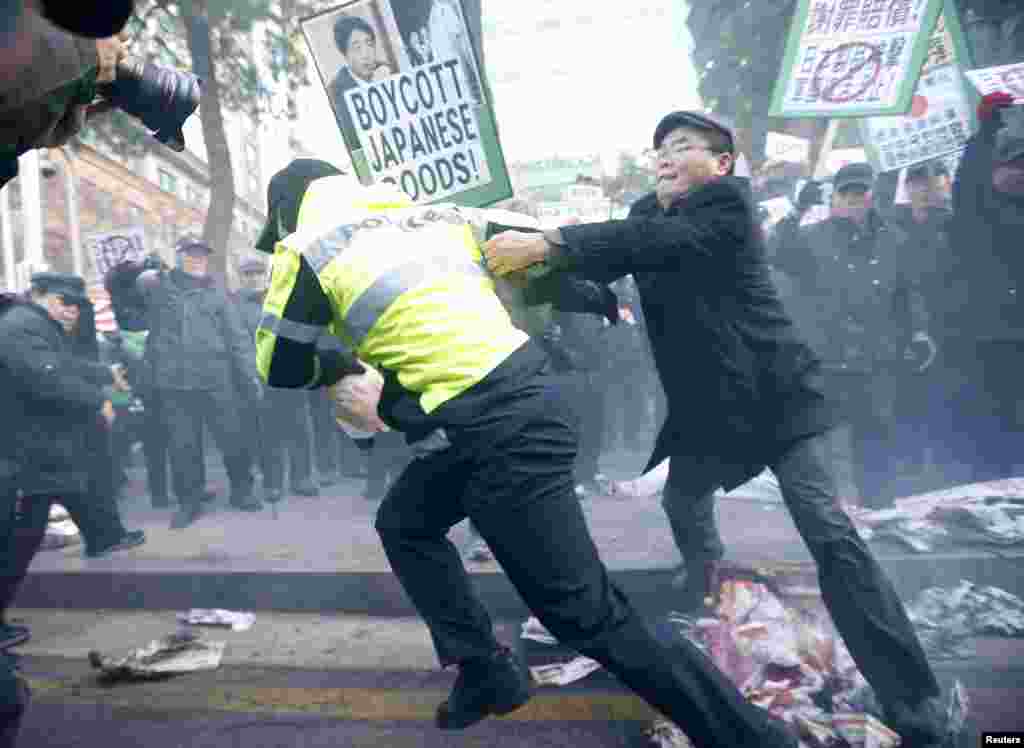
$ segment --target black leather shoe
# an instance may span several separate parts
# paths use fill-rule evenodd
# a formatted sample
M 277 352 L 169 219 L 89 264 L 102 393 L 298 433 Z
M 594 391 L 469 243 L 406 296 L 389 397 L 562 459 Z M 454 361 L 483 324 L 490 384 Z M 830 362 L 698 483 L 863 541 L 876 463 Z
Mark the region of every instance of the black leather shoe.
M 200 494 L 201 501 L 204 503 L 214 503 L 217 499 L 217 495 L 213 490 L 203 489 Z
M 175 514 L 172 518 L 170 525 L 170 529 L 174 530 L 179 529 L 183 529 L 195 523 L 204 513 L 201 505 L 183 505 Z
M 139 530 L 134 531 L 127 531 L 120 540 L 108 546 L 97 549 L 87 549 L 84 555 L 88 558 L 97 558 L 106 556 L 116 552 L 133 548 L 143 545 L 146 541 L 145 531 Z
M 151 504 L 154 509 L 163 509 L 170 508 L 171 502 L 167 496 L 151 496 Z
M 436 726 L 442 729 L 464 729 L 492 715 L 505 715 L 524 705 L 531 697 L 531 677 L 525 665 L 514 653 L 503 647 L 486 659 L 469 661 L 460 665 L 459 674 L 448 699 L 439 706 L 436 715 Z
M 905 748 L 940 748 L 948 736 L 948 720 L 937 700 L 929 698 L 914 705 L 897 702 L 883 705 L 884 723 L 901 736 L 901 745 Z
M 265 500 L 267 503 L 274 504 L 279 503 L 283 498 L 283 492 L 279 489 L 273 489 L 265 491 Z

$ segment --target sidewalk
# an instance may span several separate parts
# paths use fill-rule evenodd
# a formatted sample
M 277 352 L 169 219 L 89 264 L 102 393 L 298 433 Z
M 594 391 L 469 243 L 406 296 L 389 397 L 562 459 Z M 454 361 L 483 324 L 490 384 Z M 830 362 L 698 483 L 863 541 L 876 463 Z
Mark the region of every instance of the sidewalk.
M 226 507 L 227 486 L 221 466 L 211 461 L 209 480 L 220 496 L 211 513 L 186 530 L 169 530 L 170 510 L 151 510 L 145 495 L 143 471 L 133 468 L 122 511 L 127 527 L 145 529 L 148 540 L 144 546 L 103 559 L 84 560 L 80 546 L 38 553 L 18 603 L 30 607 L 170 609 L 197 607 L 307 611 L 327 610 L 378 615 L 413 615 L 413 611 L 391 572 L 373 525 L 377 503 L 362 499 L 363 480 L 347 480 L 325 489 L 319 498 L 287 497 L 275 516 L 269 508 L 258 514 L 237 512 Z M 680 561 L 658 498 L 622 500 L 598 495 L 581 502 L 598 548 L 617 582 L 649 604 L 658 604 L 672 569 Z M 785 567 L 813 585 L 813 564 L 784 506 L 734 494 L 719 500 L 720 523 L 729 561 L 762 568 Z M 1024 595 L 1024 554 L 978 550 L 922 556 L 879 544 L 875 551 L 904 595 L 934 584 L 954 584 L 962 577 Z M 494 562 L 466 562 L 484 599 L 505 613 L 523 612 L 517 596 Z M 604 468 L 613 478 L 633 477 L 643 466 L 646 455 L 620 455 Z M 465 550 L 471 542 L 466 523 L 459 523 L 449 535 L 458 549 Z

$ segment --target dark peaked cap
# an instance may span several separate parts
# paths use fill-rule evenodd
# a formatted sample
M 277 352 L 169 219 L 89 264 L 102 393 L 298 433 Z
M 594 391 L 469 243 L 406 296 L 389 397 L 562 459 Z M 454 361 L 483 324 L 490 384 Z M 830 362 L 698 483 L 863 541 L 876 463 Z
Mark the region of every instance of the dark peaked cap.
M 314 159 L 295 159 L 286 167 L 275 174 L 269 182 L 267 197 L 267 222 L 255 245 L 255 249 L 271 255 L 278 241 L 283 238 L 281 230 L 290 231 L 295 229 L 302 199 L 310 184 L 320 178 L 342 175 L 342 171 L 325 161 Z

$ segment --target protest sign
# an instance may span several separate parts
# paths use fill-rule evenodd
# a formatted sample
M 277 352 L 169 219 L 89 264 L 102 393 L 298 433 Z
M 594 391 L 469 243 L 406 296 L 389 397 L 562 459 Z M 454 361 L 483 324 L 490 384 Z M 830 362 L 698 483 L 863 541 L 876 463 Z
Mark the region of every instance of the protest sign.
M 928 55 L 923 65 L 910 110 L 906 116 L 877 117 L 866 119 L 860 123 L 862 137 L 872 165 L 880 172 L 897 170 L 963 150 L 973 128 L 973 110 L 962 76 L 962 66 L 968 58 L 967 49 L 955 9 L 948 1 L 929 41 Z
M 970 71 L 965 73 L 972 83 L 983 96 L 995 92 L 1002 91 L 1012 94 L 1017 102 L 1024 102 L 1024 62 Z
M 944 0 L 799 0 L 787 44 L 780 77 L 774 92 L 770 115 L 785 117 L 852 117 L 905 113 L 910 107 L 913 90 L 928 49 L 929 38 Z
M 460 0 L 354 0 L 300 22 L 360 181 L 366 185 L 385 182 L 397 185 L 418 205 L 450 200 L 468 206 L 485 206 L 511 196 L 512 190 L 496 130 L 495 122 Z
M 145 242 L 145 231 L 143 227 L 131 227 L 123 229 L 102 233 L 91 234 L 84 237 L 84 245 L 93 258 L 98 277 L 102 279 L 111 269 L 122 262 L 129 261 L 141 262 L 146 257 Z
M 767 132 L 765 154 L 768 159 L 801 164 L 809 161 L 811 149 L 811 143 L 808 139 L 783 133 Z

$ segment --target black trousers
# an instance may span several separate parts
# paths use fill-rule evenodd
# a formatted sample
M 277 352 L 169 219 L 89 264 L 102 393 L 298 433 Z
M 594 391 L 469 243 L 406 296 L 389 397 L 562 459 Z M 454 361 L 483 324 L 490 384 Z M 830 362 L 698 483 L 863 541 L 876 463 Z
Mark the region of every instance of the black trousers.
M 282 491 L 286 472 L 292 486 L 310 479 L 312 474 L 312 457 L 306 392 L 267 389 L 263 398 L 249 409 L 246 428 L 252 439 L 252 449 L 258 460 L 263 477 L 264 490 Z
M 816 562 L 823 599 L 855 662 L 884 704 L 913 703 L 939 694 L 937 682 L 899 596 L 837 500 L 826 435 L 818 435 L 792 443 L 770 467 L 779 480 L 784 501 L 798 530 Z M 686 561 L 721 559 L 724 548 L 714 516 L 714 492 L 722 483 L 717 462 L 673 456 L 663 501 L 679 550 Z
M 146 465 L 148 490 L 151 497 L 158 500 L 169 498 L 168 487 L 168 474 L 170 466 L 170 434 L 163 399 L 158 391 L 150 391 L 144 399 L 144 411 L 141 428 L 144 456 Z M 205 434 L 202 434 L 199 443 L 200 458 L 197 466 L 201 473 L 200 482 L 205 488 L 206 482 L 205 443 Z M 187 487 L 175 484 L 173 489 L 178 497 Z
M 490 617 L 474 593 L 458 553 L 447 536 L 449 528 L 469 515 L 526 604 L 561 642 L 598 661 L 654 707 L 681 726 L 695 743 L 706 748 L 768 745 L 765 712 L 751 705 L 705 655 L 688 643 L 671 653 L 656 641 L 622 592 L 611 582 L 592 539 L 573 487 L 579 421 L 565 387 L 572 385 L 548 375 L 538 375 L 531 386 L 510 394 L 481 414 L 475 426 L 450 435 L 453 446 L 443 452 L 414 460 L 390 491 L 378 511 L 376 525 L 392 568 L 430 629 L 441 664 L 446 666 L 489 654 L 497 647 Z
M 0 605 L 0 618 L 13 601 L 33 559 L 45 536 L 51 505 L 57 502 L 66 508 L 69 515 L 81 532 L 86 549 L 101 549 L 119 541 L 126 531 L 121 521 L 116 501 L 112 496 L 99 494 L 67 493 L 60 496 L 26 496 L 20 501 L 21 511 L 15 513 L 16 500 L 13 492 L 0 498 L 3 507 L 0 519 Z
M 334 474 L 338 472 L 340 465 L 341 441 L 342 435 L 334 417 L 334 409 L 325 388 L 319 388 L 306 393 L 312 426 L 314 456 L 317 472 L 321 475 Z
M 205 488 L 205 469 L 203 465 L 203 427 L 208 427 L 222 453 L 231 487 L 232 499 L 251 495 L 253 481 L 250 449 L 243 433 L 237 400 L 232 392 L 161 390 L 160 395 L 163 402 L 164 414 L 168 428 L 171 466 L 175 491 L 181 505 L 197 505 L 202 499 L 202 493 Z
M 14 657 L 0 652 L 0 748 L 14 748 L 21 725 L 22 719 L 30 701 L 30 693 L 27 682 L 16 673 Z

